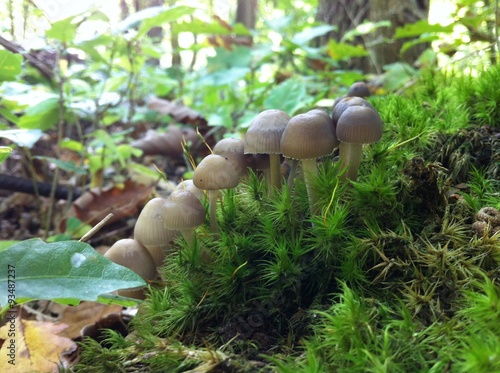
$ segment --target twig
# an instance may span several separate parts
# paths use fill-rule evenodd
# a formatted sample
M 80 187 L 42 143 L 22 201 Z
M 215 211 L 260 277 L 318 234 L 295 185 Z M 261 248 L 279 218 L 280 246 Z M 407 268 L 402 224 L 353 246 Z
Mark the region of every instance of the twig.
M 114 213 L 110 213 L 97 224 L 79 240 L 79 242 L 83 242 L 87 241 L 95 235 L 110 219 L 114 217 Z

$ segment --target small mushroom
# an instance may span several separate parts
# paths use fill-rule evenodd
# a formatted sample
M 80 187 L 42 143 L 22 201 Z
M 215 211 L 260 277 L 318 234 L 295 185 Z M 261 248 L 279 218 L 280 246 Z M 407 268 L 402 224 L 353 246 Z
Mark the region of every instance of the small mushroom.
M 365 97 L 369 97 L 371 94 L 370 90 L 366 83 L 362 82 L 356 82 L 351 85 L 347 94 L 347 96 L 354 96 L 363 98 Z
M 204 201 L 203 200 L 205 196 L 203 190 L 200 189 L 196 187 L 191 179 L 188 179 L 181 182 L 176 186 L 175 190 L 187 190 L 194 194 L 200 201 Z
M 290 118 L 286 113 L 280 110 L 266 110 L 258 114 L 251 123 L 245 136 L 244 149 L 244 154 L 268 154 L 270 162 L 270 180 L 267 180 L 268 186 L 268 192 L 271 196 L 274 188 L 280 188 L 282 179 L 280 167 L 281 165 L 280 154 L 282 153 L 281 148 L 281 137 Z
M 179 233 L 177 230 L 173 230 L 165 228 L 164 219 L 166 204 L 166 200 L 162 198 L 153 198 L 145 205 L 138 218 L 134 228 L 134 239 L 140 243 L 148 250 L 157 266 L 161 265 L 165 256 L 172 247 L 172 241 L 176 238 Z
M 281 140 L 281 148 L 284 156 L 293 159 L 300 160 L 302 165 L 311 211 L 313 214 L 316 199 L 312 189 L 312 183 L 317 171 L 317 164 L 316 159 L 331 154 L 338 142 L 332 131 L 331 118 L 315 111 L 297 115 L 290 120 L 286 127 Z
M 346 97 L 339 100 L 333 107 L 332 115 L 332 119 L 334 127 L 336 127 L 338 120 L 344 111 L 348 108 L 354 106 L 362 106 L 371 108 L 372 110 L 376 110 L 369 102 L 362 98 L 358 97 Z
M 377 111 L 365 106 L 352 106 L 345 109 L 338 119 L 336 130 L 337 137 L 340 142 L 339 150 L 340 164 L 340 169 L 346 171 L 340 176 L 344 179 L 356 180 L 358 171 L 362 156 L 362 145 L 378 141 L 382 135 L 383 123 Z
M 228 159 L 222 156 L 214 154 L 212 154 L 205 157 L 197 166 L 193 174 L 193 182 L 196 187 L 200 189 L 207 190 L 209 195 L 210 224 L 212 232 L 216 235 L 218 232 L 218 225 L 216 215 L 216 209 L 219 190 L 233 188 L 237 186 L 239 182 L 239 174 Z
M 195 237 L 194 228 L 204 223 L 206 214 L 204 207 L 198 198 L 194 194 L 187 190 L 181 190 L 179 189 L 172 192 L 165 202 L 165 209 L 163 219 L 166 228 L 180 231 L 188 245 L 193 246 Z
M 135 239 L 121 239 L 116 242 L 106 252 L 104 256 L 115 263 L 121 265 L 130 269 L 147 281 L 152 281 L 157 277 L 156 266 L 148 250 Z M 145 299 L 144 288 L 130 288 L 132 289 L 118 290 L 118 294 L 124 296 L 139 299 Z

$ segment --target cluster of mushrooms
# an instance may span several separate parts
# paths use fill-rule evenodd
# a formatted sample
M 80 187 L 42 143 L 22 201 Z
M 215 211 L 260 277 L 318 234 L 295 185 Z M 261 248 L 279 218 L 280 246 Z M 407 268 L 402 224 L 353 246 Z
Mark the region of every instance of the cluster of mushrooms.
M 372 105 L 358 94 L 336 100 L 331 117 L 323 110 L 316 109 L 290 118 L 285 112 L 278 110 L 265 110 L 256 116 L 249 127 L 244 140 L 233 138 L 222 139 L 214 147 L 212 153 L 201 160 L 194 172 L 192 180 L 186 180 L 179 184 L 168 198 L 154 198 L 147 203 L 137 220 L 134 231 L 134 239 L 123 239 L 116 242 L 104 255 L 111 260 L 133 270 L 146 280 L 154 280 L 157 275 L 157 267 L 161 265 L 166 254 L 173 250 L 173 240 L 182 235 L 188 245 L 193 245 L 195 238 L 194 229 L 205 222 L 206 213 L 202 201 L 207 191 L 211 231 L 216 236 L 219 229 L 216 214 L 219 191 L 236 187 L 249 167 L 263 172 L 269 195 L 281 187 L 284 178 L 281 171 L 282 157 L 292 160 L 288 183 L 292 188 L 300 162 L 310 204 L 311 214 L 315 213 L 315 195 L 311 185 L 317 171 L 317 159 L 333 154 L 334 149 L 339 148 L 341 180 L 355 180 L 362 157 L 362 145 L 375 142 L 381 138 L 383 123 L 381 117 Z M 142 290 L 119 291 L 120 295 L 138 298 L 143 298 Z M 359 91 L 360 83 L 355 83 L 350 91 Z

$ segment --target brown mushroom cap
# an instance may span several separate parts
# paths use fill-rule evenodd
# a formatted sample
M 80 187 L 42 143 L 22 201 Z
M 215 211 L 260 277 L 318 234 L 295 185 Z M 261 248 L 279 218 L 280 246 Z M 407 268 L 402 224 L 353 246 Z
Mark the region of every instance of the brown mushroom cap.
M 343 112 L 348 108 L 352 106 L 359 106 L 368 107 L 372 109 L 372 110 L 376 110 L 369 102 L 364 99 L 360 97 L 346 97 L 339 100 L 333 107 L 332 116 L 332 120 L 335 127 L 339 119 Z
M 332 129 L 332 124 L 330 118 L 313 110 L 312 112 L 296 115 L 288 123 L 282 136 L 281 143 L 282 154 L 286 157 L 294 159 L 310 159 L 322 157 L 330 154 L 338 143 Z
M 246 134 L 244 144 L 244 154 L 281 154 L 280 141 L 284 130 L 290 118 L 286 113 L 280 110 L 270 109 L 272 110 L 266 110 L 258 114 L 251 123 Z
M 362 98 L 367 97 L 371 95 L 371 93 L 366 83 L 362 82 L 356 82 L 351 85 L 351 86 L 348 91 L 347 96 L 351 96 L 362 97 Z
M 361 106 L 353 106 L 346 109 L 342 114 L 337 122 L 336 131 L 337 137 L 341 142 L 348 143 L 363 144 L 372 143 L 378 141 L 382 135 L 383 123 L 379 113 L 369 107 Z
M 178 231 L 174 230 L 166 229 L 164 223 L 164 214 L 166 206 L 166 200 L 162 198 L 153 198 L 145 205 L 138 218 L 134 228 L 134 238 L 148 250 L 157 266 L 161 265 L 164 257 L 171 245 L 171 243 L 179 233 Z
M 197 188 L 205 190 L 216 190 L 233 188 L 237 186 L 239 182 L 239 174 L 228 159 L 222 156 L 214 154 L 212 154 L 205 157 L 197 166 L 193 174 L 193 183 Z
M 241 176 L 246 172 L 247 166 L 247 160 L 244 153 L 244 144 L 243 140 L 235 138 L 226 138 L 217 142 L 213 149 L 213 154 L 220 155 L 228 159 Z
M 204 207 L 198 198 L 192 193 L 187 190 L 174 190 L 165 202 L 165 212 L 163 218 L 166 229 L 185 230 L 192 229 L 204 223 L 206 214 Z
M 104 255 L 107 258 L 116 263 L 132 270 L 146 280 L 152 280 L 157 276 L 156 266 L 151 256 L 145 247 L 140 244 L 137 240 L 131 239 L 121 239 L 114 243 Z

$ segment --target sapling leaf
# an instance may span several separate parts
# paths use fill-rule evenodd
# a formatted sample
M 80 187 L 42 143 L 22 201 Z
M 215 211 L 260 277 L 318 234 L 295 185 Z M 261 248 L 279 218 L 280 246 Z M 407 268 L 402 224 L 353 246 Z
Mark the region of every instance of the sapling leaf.
M 0 50 L 0 81 L 8 81 L 15 80 L 17 76 L 21 73 L 21 66 L 23 58 L 20 54 L 16 54 L 5 50 Z
M 65 304 L 77 304 L 81 301 L 99 301 L 100 295 L 121 289 L 145 286 L 145 282 L 139 275 L 124 267 L 116 264 L 98 253 L 89 245 L 83 242 L 73 241 L 47 243 L 37 238 L 18 243 L 0 252 L 0 261 L 3 267 L 0 274 L 0 306 L 5 307 L 14 296 L 17 303 L 22 303 L 32 300 L 39 299 L 50 300 Z

